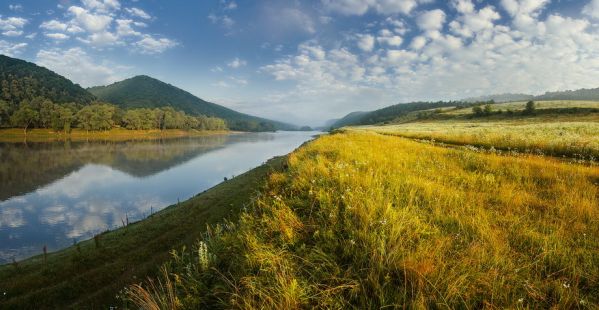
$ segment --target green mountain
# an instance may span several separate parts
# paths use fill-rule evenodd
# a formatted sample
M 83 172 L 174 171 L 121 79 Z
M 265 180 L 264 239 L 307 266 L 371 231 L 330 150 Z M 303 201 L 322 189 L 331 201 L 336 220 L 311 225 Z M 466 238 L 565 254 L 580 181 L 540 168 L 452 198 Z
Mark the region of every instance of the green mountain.
M 115 104 L 123 108 L 151 108 L 169 106 L 193 115 L 201 115 L 213 116 L 225 119 L 232 130 L 253 131 L 292 130 L 297 128 L 292 125 L 244 114 L 222 106 L 209 102 L 203 100 L 186 91 L 148 76 L 141 75 L 105 86 L 92 87 L 87 90 L 101 100 Z
M 66 103 L 73 102 L 83 104 L 89 103 L 95 99 L 94 96 L 78 85 L 48 69 L 26 61 L 9 57 L 0 54 L 0 99 L 6 101 L 15 106 L 24 100 L 30 100 L 36 97 L 43 97 L 51 100 L 56 103 Z

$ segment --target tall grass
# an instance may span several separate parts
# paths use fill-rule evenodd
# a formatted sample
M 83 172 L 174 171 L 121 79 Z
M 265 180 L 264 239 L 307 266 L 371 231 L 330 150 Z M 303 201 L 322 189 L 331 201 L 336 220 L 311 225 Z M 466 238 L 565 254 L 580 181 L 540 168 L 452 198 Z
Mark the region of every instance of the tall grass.
M 525 122 L 423 122 L 421 123 L 410 123 L 401 125 L 357 127 L 355 131 L 360 129 L 409 138 L 422 139 L 433 139 L 437 141 L 452 144 L 481 146 L 489 148 L 493 147 L 499 149 L 511 149 L 523 152 L 538 153 L 555 156 L 566 156 L 580 159 L 595 160 L 599 159 L 599 122 L 541 122 L 537 123 Z
M 599 306 L 599 169 L 535 156 L 513 157 L 440 147 L 370 132 L 347 132 L 319 138 L 295 151 L 288 157 L 288 170 L 271 173 L 266 187 L 261 190 L 254 204 L 245 211 L 238 222 L 215 226 L 194 249 L 175 252 L 161 280 L 172 279 L 177 302 L 173 308 L 217 307 L 222 308 L 355 308 L 364 309 L 385 307 L 490 309 L 513 308 L 593 308 Z M 167 295 L 146 284 L 128 294 L 140 307 L 148 300 Z

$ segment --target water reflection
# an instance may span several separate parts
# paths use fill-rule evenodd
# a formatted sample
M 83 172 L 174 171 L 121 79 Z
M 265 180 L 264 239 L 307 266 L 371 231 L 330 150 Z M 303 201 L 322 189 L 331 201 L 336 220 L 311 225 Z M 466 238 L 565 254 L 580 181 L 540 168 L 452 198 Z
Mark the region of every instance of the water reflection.
M 14 257 L 20 259 L 40 252 L 45 244 L 49 250 L 56 250 L 72 244 L 73 240 L 87 239 L 99 232 L 121 226 L 125 219 L 136 220 L 177 201 L 186 199 L 218 183 L 226 176 L 236 175 L 258 165 L 273 156 L 287 153 L 309 139 L 313 133 L 298 133 L 285 132 L 230 135 L 148 141 L 112 142 L 76 142 L 24 144 L 0 144 L 0 178 L 2 186 L 0 192 L 0 230 L 0 263 L 6 263 Z

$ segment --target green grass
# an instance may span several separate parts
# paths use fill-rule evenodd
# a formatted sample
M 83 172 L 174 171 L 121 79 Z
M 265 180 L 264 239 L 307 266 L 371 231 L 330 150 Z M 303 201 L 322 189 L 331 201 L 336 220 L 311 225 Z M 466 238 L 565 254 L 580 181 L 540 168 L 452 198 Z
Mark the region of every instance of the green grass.
M 304 308 L 365 309 L 399 308 L 416 309 L 597 309 L 599 301 L 599 168 L 536 155 L 502 155 L 417 142 L 410 139 L 367 131 L 349 130 L 316 139 L 290 154 L 287 171 L 272 174 L 257 199 L 236 221 L 215 227 L 191 249 L 175 252 L 156 283 L 131 286 L 126 294 L 138 305 L 148 308 L 197 308 L 292 309 Z
M 116 295 L 127 285 L 141 281 L 147 276 L 156 274 L 158 266 L 168 259 L 170 249 L 192 244 L 205 231 L 208 224 L 214 224 L 226 218 L 234 219 L 242 207 L 251 201 L 254 195 L 271 171 L 280 167 L 281 159 L 279 158 L 215 187 L 187 201 L 169 207 L 147 219 L 117 230 L 99 235 L 100 248 L 97 248 L 93 239 L 79 243 L 77 247 L 72 247 L 48 255 L 47 263 L 43 263 L 43 256 L 37 256 L 18 263 L 18 267 L 11 265 L 0 266 L 0 309 L 59 309 L 70 308 L 105 309 L 109 306 L 121 306 L 122 301 L 117 300 Z

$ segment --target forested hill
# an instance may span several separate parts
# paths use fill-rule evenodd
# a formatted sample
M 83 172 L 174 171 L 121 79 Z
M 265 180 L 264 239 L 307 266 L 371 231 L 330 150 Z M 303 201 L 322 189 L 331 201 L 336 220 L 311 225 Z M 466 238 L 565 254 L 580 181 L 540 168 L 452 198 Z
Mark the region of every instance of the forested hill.
M 47 98 L 56 103 L 76 103 L 85 104 L 95 100 L 94 96 L 78 85 L 46 68 L 38 66 L 32 63 L 22 60 L 0 55 L 0 100 L 3 100 L 14 106 L 18 105 L 22 100 L 31 100 L 37 97 Z
M 599 100 L 599 88 L 595 88 L 593 89 L 586 89 L 572 90 L 552 92 L 546 92 L 545 94 L 537 96 L 533 99 L 538 100 L 592 100 L 594 101 Z
M 445 107 L 456 106 L 460 102 L 446 102 L 440 101 L 438 102 L 414 102 L 397 104 L 373 111 L 367 112 L 352 112 L 335 122 L 331 127 L 333 128 L 337 128 L 349 125 L 363 125 L 379 123 L 393 120 L 401 116 L 411 112 L 433 109 Z
M 236 130 L 251 131 L 278 130 L 276 129 L 289 130 L 296 129 L 292 125 L 261 118 L 241 113 L 213 103 L 205 101 L 181 89 L 148 76 L 141 75 L 105 86 L 100 86 L 89 88 L 89 91 L 103 101 L 110 102 L 124 108 L 151 108 L 169 106 L 193 115 L 202 115 L 213 116 L 225 119 L 230 129 Z

